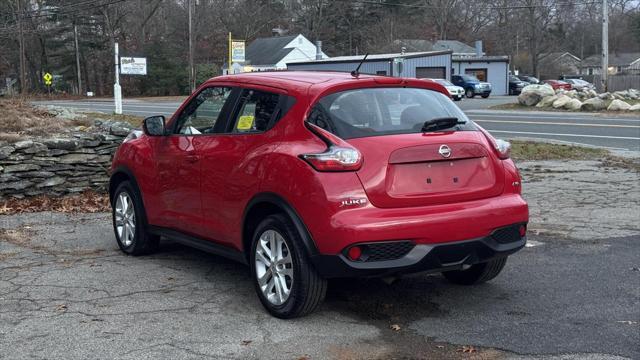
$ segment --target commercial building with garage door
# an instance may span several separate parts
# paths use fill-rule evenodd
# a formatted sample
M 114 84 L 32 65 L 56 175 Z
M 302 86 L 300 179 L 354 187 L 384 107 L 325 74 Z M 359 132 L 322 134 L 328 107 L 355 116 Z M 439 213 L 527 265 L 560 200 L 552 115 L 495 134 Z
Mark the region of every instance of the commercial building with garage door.
M 399 77 L 430 78 L 437 78 L 450 79 L 451 74 L 452 56 L 452 51 L 445 51 L 416 52 L 381 54 L 369 54 L 360 68 L 359 73 Z M 350 72 L 356 69 L 362 60 L 364 56 L 342 56 L 312 61 L 296 62 L 287 62 L 287 70 L 312 70 L 329 71 Z
M 508 89 L 509 56 L 453 56 L 452 61 L 452 73 L 457 75 L 461 74 L 472 75 L 476 76 L 480 81 L 492 83 L 492 95 L 508 95 Z

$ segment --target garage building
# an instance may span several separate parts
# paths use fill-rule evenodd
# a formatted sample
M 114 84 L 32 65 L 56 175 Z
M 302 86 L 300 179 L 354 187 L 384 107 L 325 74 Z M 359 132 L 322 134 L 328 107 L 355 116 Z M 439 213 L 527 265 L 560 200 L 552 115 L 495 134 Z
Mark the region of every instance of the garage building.
M 373 54 L 369 55 L 360 68 L 360 73 L 400 77 L 435 78 L 441 78 L 450 79 L 451 73 L 452 51 L 439 51 L 404 53 L 378 54 Z M 291 62 L 287 63 L 287 70 L 316 70 L 350 72 L 356 69 L 364 56 L 339 56 L 320 60 L 300 62 Z
M 492 86 L 492 95 L 508 95 L 508 80 L 509 56 L 482 56 L 478 57 L 458 56 L 453 56 L 452 61 L 452 68 L 453 74 L 464 74 L 476 76 L 480 81 L 489 82 Z

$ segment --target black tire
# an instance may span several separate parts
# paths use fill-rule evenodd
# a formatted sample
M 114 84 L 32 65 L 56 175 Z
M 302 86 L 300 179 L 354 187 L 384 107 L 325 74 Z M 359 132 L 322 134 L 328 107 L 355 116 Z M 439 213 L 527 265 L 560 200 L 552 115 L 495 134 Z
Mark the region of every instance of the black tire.
M 475 97 L 475 93 L 473 89 L 472 88 L 468 88 L 465 92 L 466 97 L 469 98 L 473 98 Z
M 315 310 L 325 298 L 327 286 L 327 281 L 320 276 L 310 262 L 302 246 L 301 236 L 289 218 L 282 214 L 275 214 L 267 217 L 258 225 L 254 233 L 250 253 L 251 272 L 256 292 L 262 304 L 269 313 L 278 318 L 286 319 L 304 316 Z M 261 235 L 268 230 L 274 230 L 282 236 L 288 248 L 292 259 L 293 279 L 291 285 L 289 297 L 280 305 L 275 305 L 266 298 L 260 287 L 256 270 L 256 250 Z
M 488 262 L 472 265 L 468 270 L 459 270 L 444 272 L 442 274 L 447 280 L 455 284 L 462 285 L 477 285 L 491 280 L 497 276 L 501 272 L 505 265 L 507 260 L 507 256 L 502 258 L 496 259 Z
M 482 95 L 481 97 L 486 99 L 487 98 L 491 95 L 486 94 L 488 95 Z
M 112 199 L 112 220 L 115 236 L 119 247 L 124 253 L 135 256 L 149 254 L 155 252 L 159 248 L 160 236 L 151 234 L 147 230 L 146 214 L 144 208 L 141 198 L 139 194 L 129 181 L 124 181 L 118 185 Z M 126 193 L 130 198 L 134 208 L 135 220 L 135 229 L 133 232 L 133 238 L 130 244 L 126 244 L 120 237 L 116 224 L 116 204 L 120 195 Z

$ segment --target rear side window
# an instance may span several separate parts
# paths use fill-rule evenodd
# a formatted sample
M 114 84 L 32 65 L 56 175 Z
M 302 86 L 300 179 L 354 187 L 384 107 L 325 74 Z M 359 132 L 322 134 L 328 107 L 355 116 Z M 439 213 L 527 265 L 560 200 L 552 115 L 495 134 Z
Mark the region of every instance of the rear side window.
M 419 88 L 367 88 L 334 93 L 324 97 L 313 107 L 307 121 L 345 139 L 361 137 L 413 133 L 420 133 L 425 121 L 441 118 L 447 118 L 454 117 L 465 124 L 456 125 L 452 130 L 478 130 L 461 110 L 446 96 L 438 92 Z
M 249 89 L 243 89 L 241 96 L 239 106 L 230 131 L 234 133 L 249 133 L 262 132 L 267 130 L 275 124 L 284 114 L 293 103 L 293 99 L 285 95 Z

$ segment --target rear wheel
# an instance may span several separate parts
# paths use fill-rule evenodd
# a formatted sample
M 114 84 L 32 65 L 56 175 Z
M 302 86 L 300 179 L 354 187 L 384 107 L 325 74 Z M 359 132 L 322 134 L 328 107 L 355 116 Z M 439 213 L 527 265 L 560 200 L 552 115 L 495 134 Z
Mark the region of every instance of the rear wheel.
M 160 237 L 149 233 L 146 228 L 144 208 L 140 197 L 129 181 L 125 181 L 120 183 L 113 195 L 112 206 L 112 218 L 115 235 L 118 245 L 123 252 L 132 255 L 141 255 L 151 253 L 157 250 L 159 245 Z
M 469 98 L 473 98 L 475 97 L 475 93 L 473 89 L 469 88 L 466 91 L 466 97 Z
M 316 272 L 302 248 L 301 236 L 287 217 L 279 214 L 266 217 L 258 226 L 254 234 L 251 250 L 251 265 L 255 288 L 259 298 L 264 307 L 274 316 L 280 318 L 292 318 L 305 315 L 315 310 L 324 299 L 326 292 L 327 282 Z
M 507 256 L 502 258 L 496 259 L 488 262 L 472 265 L 469 269 L 444 272 L 442 274 L 450 282 L 461 285 L 474 285 L 483 283 L 493 279 L 501 272 L 505 265 L 507 260 Z

